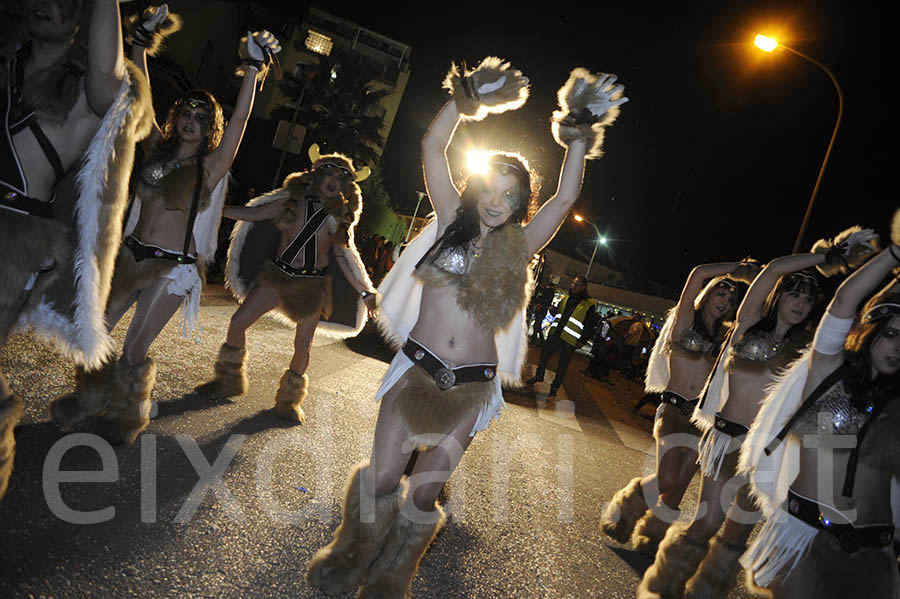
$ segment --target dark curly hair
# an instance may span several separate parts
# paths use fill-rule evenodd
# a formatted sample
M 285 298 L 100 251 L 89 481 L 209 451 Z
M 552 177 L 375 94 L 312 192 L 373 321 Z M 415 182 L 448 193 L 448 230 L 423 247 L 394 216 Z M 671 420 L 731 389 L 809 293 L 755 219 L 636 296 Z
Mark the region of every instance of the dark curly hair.
M 216 149 L 221 141 L 224 132 L 225 124 L 224 114 L 221 106 L 216 100 L 212 94 L 205 90 L 195 89 L 190 91 L 172 105 L 169 111 L 165 122 L 161 129 L 162 133 L 162 140 L 156 144 L 155 153 L 165 155 L 173 155 L 177 150 L 180 139 L 175 127 L 175 122 L 183 105 L 191 100 L 195 100 L 205 103 L 207 111 L 212 119 L 210 130 L 206 138 L 206 143 L 201 149 L 201 154 L 205 155 Z
M 504 175 L 512 175 L 516 180 L 515 192 L 517 202 L 507 223 L 524 224 L 536 213 L 537 199 L 540 187 L 538 175 L 528 166 L 527 160 L 515 153 L 503 152 L 496 152 L 488 159 L 489 171 L 498 172 Z M 448 225 L 433 254 L 435 258 L 444 248 L 463 247 L 480 236 L 480 219 L 477 208 L 478 195 L 486 183 L 486 174 L 472 173 L 460 186 L 461 205 L 457 210 L 454 220 Z

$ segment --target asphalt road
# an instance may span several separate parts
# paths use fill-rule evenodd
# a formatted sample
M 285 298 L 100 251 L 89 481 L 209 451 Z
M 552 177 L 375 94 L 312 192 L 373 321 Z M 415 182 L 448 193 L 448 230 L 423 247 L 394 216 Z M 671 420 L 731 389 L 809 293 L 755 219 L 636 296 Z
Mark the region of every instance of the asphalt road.
M 16 434 L 18 449 L 11 485 L 0 507 L 0 598 L 242 598 L 324 597 L 304 581 L 306 565 L 316 549 L 328 542 L 339 521 L 344 481 L 350 467 L 369 455 L 377 406 L 372 399 L 391 355 L 370 329 L 348 343 L 317 339 L 313 348 L 306 425 L 290 425 L 270 412 L 278 379 L 291 358 L 293 331 L 264 318 L 248 333 L 250 392 L 234 401 L 212 401 L 189 391 L 209 374 L 235 304 L 218 288 L 210 288 L 201 307 L 202 334 L 195 340 L 181 339 L 177 321 L 170 322 L 150 351 L 158 365 L 153 421 L 133 446 L 112 448 L 95 436 L 61 431 L 47 417 L 46 400 L 72 389 L 72 365 L 50 346 L 27 335 L 15 336 L 0 358 L 0 365 L 28 406 Z M 600 383 L 581 374 L 585 358 L 576 355 L 557 401 L 545 402 L 546 382 L 533 390 L 505 393 L 507 406 L 501 419 L 478 435 L 443 492 L 450 518 L 422 562 L 412 593 L 419 598 L 579 597 L 630 598 L 651 559 L 598 534 L 598 518 L 606 501 L 631 478 L 652 468 L 649 408 L 643 418 L 629 410 L 641 393 L 639 385 L 613 374 L 612 383 Z M 690 513 L 698 485 L 695 479 L 683 507 Z M 113 333 L 121 342 L 130 313 Z M 730 599 L 749 596 L 739 588 Z

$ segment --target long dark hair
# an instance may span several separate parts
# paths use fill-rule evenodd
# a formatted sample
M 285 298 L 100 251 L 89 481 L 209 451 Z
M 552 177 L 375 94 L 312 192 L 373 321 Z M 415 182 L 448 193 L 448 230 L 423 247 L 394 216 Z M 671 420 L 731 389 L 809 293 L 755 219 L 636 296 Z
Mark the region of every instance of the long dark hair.
M 480 219 L 477 208 L 478 195 L 485 184 L 485 174 L 472 173 L 460 187 L 460 196 L 461 202 L 454 219 L 447 227 L 433 256 L 437 257 L 443 249 L 456 247 L 463 247 L 480 236 Z M 511 175 L 516 179 L 515 193 L 517 197 L 516 205 L 507 223 L 523 224 L 529 220 L 535 211 L 536 201 L 540 186 L 537 175 L 532 171 L 523 157 L 514 153 L 496 152 L 489 159 L 489 170 Z
M 863 307 L 848 335 L 844 345 L 845 361 L 851 368 L 851 373 L 845 380 L 846 387 L 856 400 L 857 396 L 883 398 L 896 395 L 900 390 L 900 372 L 889 375 L 878 374 L 874 380 L 869 379 L 872 368 L 871 350 L 895 316 L 900 315 L 897 311 L 887 311 L 882 315 L 872 312 L 872 308 L 880 304 L 891 303 L 900 303 L 900 293 L 894 292 L 886 294 L 879 294 L 870 299 Z
M 767 333 L 773 331 L 777 325 L 777 316 L 778 304 L 782 296 L 786 293 L 796 292 L 809 296 L 812 301 L 812 306 L 808 315 L 803 321 L 791 326 L 785 334 L 785 339 L 803 337 L 805 331 L 808 336 L 807 328 L 820 297 L 819 281 L 815 274 L 808 271 L 799 271 L 782 275 L 765 300 L 762 312 L 762 318 L 750 328 L 748 332 L 761 333 Z

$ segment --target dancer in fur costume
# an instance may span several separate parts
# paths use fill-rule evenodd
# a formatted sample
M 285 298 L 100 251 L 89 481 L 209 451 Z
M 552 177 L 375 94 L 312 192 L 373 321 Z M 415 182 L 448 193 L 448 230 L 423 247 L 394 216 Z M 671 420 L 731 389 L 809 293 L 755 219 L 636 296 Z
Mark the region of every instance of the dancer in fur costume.
M 815 275 L 803 270 L 826 263 L 825 253 L 808 253 L 781 257 L 769 263 L 754 280 L 739 307 L 735 325 L 691 420 L 703 431 L 699 461 L 702 477 L 697 511 L 686 527 L 676 524 L 669 529 L 666 542 L 661 545 L 654 563 L 645 573 L 637 596 L 681 598 L 683 594 L 694 598 L 716 599 L 727 596 L 736 582 L 739 558 L 758 518 L 742 477 L 735 476 L 739 449 L 764 397 L 764 390 L 787 364 L 795 359 L 811 338 L 805 326 L 818 296 L 818 282 Z M 876 236 L 870 231 L 855 231 L 846 243 L 833 245 L 832 261 L 853 254 L 857 266 L 877 249 L 872 244 Z M 712 540 L 712 544 L 699 565 L 684 559 L 690 551 L 682 552 L 682 545 L 701 548 Z
M 14 330 L 30 328 L 53 340 L 80 365 L 96 368 L 109 354 L 112 344 L 102 319 L 119 240 L 135 143 L 148 133 L 152 117 L 148 87 L 137 69 L 125 61 L 122 51 L 118 5 L 115 0 L 95 0 L 90 7 L 83 0 L 28 1 L 17 7 L 22 17 L 5 22 L 0 67 L 0 126 L 4 130 L 0 147 L 0 351 Z M 21 413 L 21 399 L 13 393 L 0 372 L 0 498 L 11 470 L 14 445 L 13 428 Z M 66 172 L 79 167 L 75 186 L 58 185 Z
M 857 309 L 900 263 L 900 212 L 895 216 L 891 244 L 842 282 L 817 329 L 812 346 L 770 390 L 741 450 L 739 471 L 750 476 L 753 496 L 767 520 L 740 563 L 748 570 L 748 583 L 768 588 L 776 599 L 811 597 L 833 599 L 854 596 L 900 598 L 900 581 L 892 545 L 897 517 L 892 511 L 891 498 L 900 469 L 900 328 L 900 286 L 894 278 L 882 290 Z
M 707 264 L 695 267 L 690 273 L 677 304 L 670 312 L 652 352 L 648 367 L 645 388 L 647 392 L 662 393 L 662 402 L 657 410 L 653 432 L 656 443 L 656 471 L 649 476 L 635 478 L 615 494 L 602 515 L 601 528 L 605 534 L 622 543 L 631 539 L 637 549 L 653 555 L 671 523 L 678 518 L 678 506 L 695 472 L 700 432 L 690 421 L 690 417 L 728 331 L 742 292 L 738 283 L 749 282 L 757 269 L 754 261 Z
M 598 156 L 603 128 L 614 119 L 625 100 L 614 75 L 595 75 L 577 68 L 559 94 L 561 108 L 553 117 L 553 135 L 567 149 L 557 191 L 526 225 L 537 187 L 525 160 L 514 154 L 493 153 L 487 173 L 470 175 L 461 191 L 451 180 L 446 151 L 461 120 L 475 120 L 521 106 L 528 96 L 527 79 L 498 58 L 488 57 L 474 70 L 451 69 L 444 83 L 454 98 L 438 112 L 423 141 L 425 183 L 437 217 L 407 248 L 379 288 L 383 295 L 378 324 L 399 350 L 376 396 L 381 401 L 370 462 L 356 467 L 348 487 L 343 520 L 331 544 L 317 551 L 310 565 L 307 580 L 329 594 L 352 590 L 362 583 L 358 597 L 407 597 L 420 560 L 445 519 L 436 497 L 477 432 L 486 428 L 502 409 L 501 379 L 519 381 L 524 347 L 529 258 L 551 239 L 580 193 L 585 159 Z M 414 446 L 422 448 L 408 481 L 402 477 Z
M 110 330 L 136 301 L 136 312 L 127 330 L 121 358 L 95 369 L 76 370 L 77 390 L 51 402 L 51 416 L 63 426 L 88 426 L 114 443 L 131 443 L 149 423 L 150 399 L 157 367 L 148 355 L 149 346 L 181 305 L 184 316 L 183 334 L 188 335 L 196 325 L 205 263 L 214 256 L 226 178 L 244 133 L 254 99 L 258 73 L 264 72 L 266 59 L 281 49 L 276 38 L 263 30 L 241 39 L 241 54 L 250 56 L 243 65 L 243 80 L 231 119 L 226 128 L 220 104 L 207 92 L 194 89 L 173 105 L 162 128 L 155 125 L 142 147 L 148 157 L 135 187 L 135 196 L 125 228 L 125 239 L 119 250 L 106 313 L 106 323 Z M 145 10 L 130 55 L 147 78 L 146 48 L 155 37 L 172 30 L 166 4 Z
M 274 411 L 284 418 L 303 423 L 304 413 L 301 406 L 307 394 L 308 378 L 305 373 L 309 364 L 311 344 L 321 318 L 335 320 L 321 325 L 322 329 L 341 337 L 358 334 L 365 322 L 366 310 L 373 314 L 376 304 L 376 296 L 353 240 L 354 227 L 362 210 L 362 199 L 358 183 L 370 174 L 369 166 L 356 170 L 350 158 L 340 154 L 320 155 L 317 143 L 310 147 L 311 171 L 288 175 L 281 190 L 253 199 L 247 207 L 226 207 L 224 216 L 242 221 L 233 232 L 228 258 L 228 285 L 242 303 L 231 319 L 226 337 L 215 365 L 215 379 L 198 387 L 198 391 L 224 397 L 244 394 L 247 388 L 245 331 L 267 312 L 276 309 L 296 326 L 294 355 L 279 384 Z M 343 313 L 345 323 L 338 322 Z

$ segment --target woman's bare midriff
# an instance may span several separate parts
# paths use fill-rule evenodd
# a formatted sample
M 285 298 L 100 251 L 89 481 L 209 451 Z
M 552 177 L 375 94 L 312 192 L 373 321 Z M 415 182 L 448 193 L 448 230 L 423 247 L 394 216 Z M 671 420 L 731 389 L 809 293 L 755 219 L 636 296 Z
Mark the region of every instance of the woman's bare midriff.
M 454 365 L 497 362 L 497 353 L 493 332 L 478 323 L 457 304 L 454 291 L 447 287 L 426 286 L 423 291 L 419 317 L 409 336 L 426 346 L 435 354 L 449 364 Z
M 819 451 L 814 447 L 800 449 L 800 470 L 791 487 L 795 492 L 825 504 L 821 507 L 822 513 L 833 522 L 844 523 L 849 517 L 855 525 L 890 523 L 892 519 L 890 500 L 890 473 L 867 466 L 861 459 L 858 463 L 852 499 L 842 495 L 844 480 L 850 449 L 835 449 L 831 452 Z M 824 494 L 819 488 L 818 471 L 831 479 L 831 484 Z M 834 435 L 834 438 L 850 441 L 854 437 Z M 826 506 L 834 506 L 845 515 Z M 821 482 L 827 485 L 828 481 L 823 479 Z
M 670 378 L 667 389 L 676 393 L 688 399 L 693 399 L 699 396 L 714 363 L 714 356 L 707 354 L 697 355 L 685 355 L 684 351 L 673 348 L 668 357 L 670 373 Z
M 764 390 L 767 385 L 772 382 L 772 373 L 767 369 L 755 369 L 751 371 L 739 369 L 728 370 L 728 399 L 721 412 L 723 418 L 749 427 L 755 418 L 765 396 Z
M 182 251 L 189 214 L 176 210 L 167 210 L 164 203 L 160 198 L 138 196 L 141 200 L 141 213 L 133 235 L 143 243 L 178 251 Z M 192 238 L 189 253 L 196 253 L 195 243 Z

